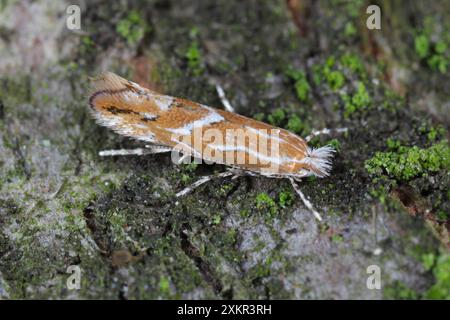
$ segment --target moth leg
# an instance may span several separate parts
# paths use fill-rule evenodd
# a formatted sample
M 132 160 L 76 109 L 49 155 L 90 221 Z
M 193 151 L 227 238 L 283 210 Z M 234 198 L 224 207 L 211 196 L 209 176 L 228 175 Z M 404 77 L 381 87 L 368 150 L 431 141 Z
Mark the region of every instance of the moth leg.
M 305 206 L 312 212 L 316 219 L 320 222 L 323 220 L 321 216 L 314 208 L 311 203 L 306 197 L 300 189 L 299 187 L 293 178 L 289 178 L 291 184 L 296 192 L 300 197 Z
M 205 183 L 213 179 L 218 178 L 222 178 L 233 175 L 235 173 L 231 171 L 226 171 L 221 173 L 220 173 L 203 177 L 198 180 L 192 184 L 176 194 L 176 197 L 180 197 L 185 195 L 191 192 L 196 188 Z
M 184 154 L 177 160 L 176 164 L 183 164 L 185 160 L 191 157 L 191 155 L 189 154 Z
M 160 153 L 171 152 L 172 150 L 172 148 L 166 146 L 160 145 L 145 145 L 145 154 L 153 154 Z
M 159 153 L 170 152 L 172 149 L 168 147 L 155 145 L 146 145 L 145 148 L 125 149 L 107 150 L 103 150 L 99 152 L 99 156 L 109 156 L 130 155 L 141 155 L 154 154 Z
M 173 162 L 178 165 L 183 164 L 189 164 L 194 162 L 200 164 L 203 162 L 202 158 L 197 156 L 186 153 L 187 154 L 184 154 L 178 159 Z M 194 161 L 191 161 L 190 157 L 194 159 Z M 187 161 L 185 160 L 190 159 Z
M 347 132 L 348 130 L 348 128 L 339 128 L 331 129 L 325 128 L 321 130 L 315 130 L 310 133 L 305 139 L 306 142 L 308 142 L 313 138 L 320 135 L 327 135 L 332 133 L 336 133 Z
M 222 87 L 218 84 L 216 84 L 216 90 L 221 101 L 227 112 L 228 111 L 234 113 L 235 113 L 235 111 L 233 107 L 227 98 L 226 99 L 225 93 Z
M 203 163 L 203 159 L 199 156 L 189 154 L 191 153 L 187 153 L 185 154 L 184 154 L 180 157 L 177 159 L 172 158 L 173 163 L 177 165 L 186 164 L 196 163 L 199 164 Z M 193 160 L 191 159 L 192 157 L 193 159 Z

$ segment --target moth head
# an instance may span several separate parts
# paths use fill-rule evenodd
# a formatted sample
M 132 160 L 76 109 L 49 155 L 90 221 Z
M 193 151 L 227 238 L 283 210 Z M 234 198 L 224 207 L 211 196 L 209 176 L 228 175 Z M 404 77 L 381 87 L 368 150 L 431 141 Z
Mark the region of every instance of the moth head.
M 332 159 L 336 150 L 330 145 L 318 148 L 307 148 L 307 156 L 301 161 L 305 163 L 305 168 L 302 170 L 307 170 L 306 176 L 316 176 L 321 178 L 329 176 L 330 172 L 332 168 Z

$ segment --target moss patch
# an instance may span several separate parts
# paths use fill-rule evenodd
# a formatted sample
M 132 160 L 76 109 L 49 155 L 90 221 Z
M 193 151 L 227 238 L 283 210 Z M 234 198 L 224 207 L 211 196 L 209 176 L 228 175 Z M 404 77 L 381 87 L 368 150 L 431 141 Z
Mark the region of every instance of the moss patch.
M 369 174 L 373 176 L 378 176 L 385 175 L 398 180 L 407 181 L 415 177 L 425 175 L 431 172 L 436 172 L 442 169 L 450 170 L 450 148 L 445 140 L 430 147 L 425 149 L 414 146 L 413 147 L 399 146 L 394 142 L 390 141 L 390 148 L 396 148 L 396 151 L 382 152 L 377 152 L 375 156 L 365 162 L 365 167 Z
M 187 60 L 188 67 L 191 71 L 193 75 L 197 76 L 203 73 L 204 69 L 202 61 L 202 56 L 198 39 L 198 33 L 199 33 L 198 29 L 194 27 L 191 30 L 189 35 L 192 41 L 186 51 L 185 56 Z
M 415 39 L 414 44 L 416 53 L 421 60 L 426 62 L 431 69 L 438 71 L 444 74 L 447 72 L 448 66 L 450 62 L 450 58 L 448 55 L 448 44 L 443 41 L 439 41 L 433 44 L 430 43 L 430 39 L 424 34 L 419 34 Z
M 426 256 L 426 259 L 424 259 L 424 266 L 428 269 L 433 269 L 433 274 L 436 280 L 435 284 L 430 288 L 426 291 L 425 298 L 428 299 L 439 299 L 450 300 L 450 254 L 443 254 L 438 257 L 432 254 Z
M 349 95 L 345 93 L 341 95 L 342 99 L 344 103 L 344 117 L 348 117 L 357 111 L 367 108 L 371 104 L 371 99 L 364 84 L 362 82 L 358 82 L 356 91 L 353 95 Z
M 286 73 L 289 78 L 294 81 L 294 86 L 296 95 L 299 100 L 304 102 L 307 101 L 310 90 L 311 89 L 308 80 L 307 80 L 305 72 L 297 70 L 289 69 Z
M 255 200 L 255 205 L 258 210 L 268 211 L 269 213 L 273 215 L 274 214 L 278 211 L 276 202 L 266 193 L 264 192 L 259 194 L 258 194 Z
M 126 40 L 129 45 L 134 45 L 138 43 L 144 36 L 146 32 L 150 31 L 150 26 L 146 22 L 140 13 L 136 10 L 131 10 L 126 17 L 122 19 L 117 23 L 116 30 L 119 35 Z

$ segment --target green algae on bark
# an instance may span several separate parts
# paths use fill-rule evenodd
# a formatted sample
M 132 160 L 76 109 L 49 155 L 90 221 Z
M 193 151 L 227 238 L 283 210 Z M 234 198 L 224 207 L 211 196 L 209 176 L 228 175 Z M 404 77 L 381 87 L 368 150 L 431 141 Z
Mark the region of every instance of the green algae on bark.
M 444 140 L 425 149 L 415 146 L 411 147 L 401 146 L 396 144 L 390 143 L 390 147 L 395 149 L 394 151 L 384 152 L 378 152 L 370 159 L 366 161 L 365 166 L 369 174 L 376 176 L 385 174 L 390 177 L 403 181 L 407 181 L 415 177 L 443 170 L 450 170 L 450 147 L 447 141 Z

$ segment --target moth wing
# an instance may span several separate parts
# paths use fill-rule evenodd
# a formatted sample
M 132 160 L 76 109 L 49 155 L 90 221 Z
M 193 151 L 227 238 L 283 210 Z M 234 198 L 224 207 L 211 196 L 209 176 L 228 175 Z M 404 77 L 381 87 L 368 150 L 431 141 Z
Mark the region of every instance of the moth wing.
M 134 92 L 153 92 L 146 88 L 142 87 L 138 84 L 123 78 L 111 72 L 105 72 L 90 78 L 91 84 L 91 94 L 101 91 L 107 91 L 111 92 L 120 91 L 127 89 Z
M 152 131 L 152 127 L 149 122 L 157 117 L 157 108 L 149 97 L 154 94 L 150 90 L 110 72 L 105 72 L 95 77 L 91 78 L 91 94 L 89 98 L 90 109 L 92 114 L 99 124 L 110 128 L 119 134 L 123 135 L 147 142 L 156 143 L 155 136 Z

